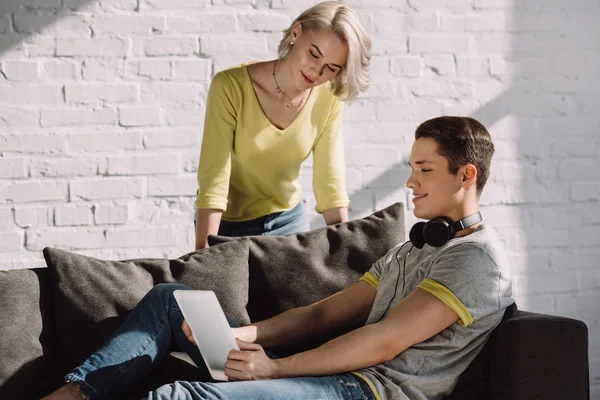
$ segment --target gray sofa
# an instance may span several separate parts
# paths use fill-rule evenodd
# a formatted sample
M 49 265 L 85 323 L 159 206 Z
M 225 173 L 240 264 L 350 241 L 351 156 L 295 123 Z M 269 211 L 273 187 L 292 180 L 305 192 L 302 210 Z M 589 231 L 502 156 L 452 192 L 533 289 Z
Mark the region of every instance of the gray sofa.
M 198 289 L 211 289 L 215 291 L 225 311 L 240 323 L 264 319 L 292 307 L 310 303 L 327 296 L 356 281 L 374 262 L 396 244 L 404 240 L 404 223 L 403 206 L 397 203 L 368 217 L 329 227 L 287 237 L 258 237 L 239 239 L 210 237 L 211 247 L 173 260 L 149 259 L 118 261 L 100 260 L 50 248 L 43 249 L 48 268 L 10 271 L 0 271 L 0 399 L 38 399 L 61 384 L 61 376 L 83 360 L 110 336 L 128 312 L 152 286 L 162 282 L 180 282 Z M 589 399 L 587 329 L 584 323 L 577 320 L 516 310 L 516 306 L 507 310 L 503 322 L 497 327 L 477 358 L 461 376 L 450 399 Z M 174 351 L 144 380 L 123 394 L 123 398 L 138 398 L 152 388 L 176 380 L 194 380 L 195 370 L 186 354 Z M 305 343 L 306 347 L 315 347 L 316 343 Z

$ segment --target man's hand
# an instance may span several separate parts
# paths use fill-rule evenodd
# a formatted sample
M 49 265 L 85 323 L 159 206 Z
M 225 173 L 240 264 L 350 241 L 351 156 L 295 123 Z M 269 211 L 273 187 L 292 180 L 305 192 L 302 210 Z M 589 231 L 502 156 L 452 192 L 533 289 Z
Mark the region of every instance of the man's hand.
M 194 339 L 190 328 L 186 321 L 185 322 L 185 318 L 182 324 L 182 330 L 189 341 L 193 343 L 194 345 L 198 345 L 197 344 Z
M 240 350 L 234 350 L 230 351 L 225 365 L 225 374 L 232 380 L 263 380 L 276 378 L 277 370 L 275 360 L 270 359 L 266 354 L 260 345 L 246 342 L 238 338 L 236 338 Z
M 250 343 L 255 343 L 257 338 L 257 330 L 256 326 L 249 325 L 247 326 L 232 328 L 233 336 L 245 342 Z

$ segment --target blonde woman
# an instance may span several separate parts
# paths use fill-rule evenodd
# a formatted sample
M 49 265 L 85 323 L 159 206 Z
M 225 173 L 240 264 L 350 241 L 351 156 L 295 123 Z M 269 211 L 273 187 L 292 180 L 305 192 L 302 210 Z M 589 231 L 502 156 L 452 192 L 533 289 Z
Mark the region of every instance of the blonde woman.
M 302 189 L 299 182 L 300 165 L 312 152 L 314 164 L 313 181 L 317 212 L 322 213 L 328 225 L 347 221 L 349 200 L 345 188 L 345 169 L 342 131 L 343 103 L 354 99 L 369 86 L 370 41 L 355 11 L 338 1 L 328 1 L 316 5 L 302 13 L 283 34 L 276 60 L 247 63 L 216 73 L 209 90 L 203 138 L 198 170 L 198 189 L 196 203 L 196 249 L 207 247 L 208 234 L 231 236 L 264 235 L 284 235 L 308 230 L 309 226 L 302 204 Z

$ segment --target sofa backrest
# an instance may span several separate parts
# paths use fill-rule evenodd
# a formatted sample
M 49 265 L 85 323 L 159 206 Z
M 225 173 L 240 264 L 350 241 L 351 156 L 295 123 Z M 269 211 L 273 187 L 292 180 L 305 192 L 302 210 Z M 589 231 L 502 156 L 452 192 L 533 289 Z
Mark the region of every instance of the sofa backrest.
M 57 372 L 53 365 L 55 361 L 55 340 L 52 319 L 53 315 L 48 271 L 44 268 L 37 269 L 0 271 L 0 399 L 38 399 L 50 390 L 57 378 Z
M 568 399 L 589 400 L 590 394 L 588 347 L 588 329 L 583 321 L 567 317 L 542 314 L 519 310 L 516 316 L 500 324 L 493 346 L 489 371 L 486 399 L 495 400 L 524 400 L 536 398 L 551 400 Z
M 253 322 L 268 318 L 288 309 L 313 303 L 329 296 L 358 281 L 363 274 L 371 268 L 372 264 L 405 239 L 404 224 L 404 206 L 400 203 L 396 203 L 367 217 L 336 225 L 284 237 L 266 236 L 257 236 L 241 239 L 250 241 L 249 272 L 250 276 L 248 312 Z M 211 246 L 238 239 L 219 236 L 210 236 L 208 240 Z
M 38 399 L 61 383 L 61 375 L 73 367 L 109 336 L 108 326 L 114 329 L 146 291 L 159 282 L 178 282 L 206 290 L 207 276 L 212 274 L 216 292 L 232 293 L 233 309 L 240 311 L 240 320 L 244 319 L 245 303 L 251 320 L 260 320 L 292 307 L 303 305 L 319 300 L 357 281 L 372 263 L 404 239 L 404 223 L 403 204 L 397 203 L 370 216 L 329 227 L 286 237 L 258 237 L 186 255 L 174 260 L 141 259 L 120 262 L 94 259 L 73 253 L 47 248 L 43 251 L 49 269 L 0 271 L 0 399 Z M 223 302 L 231 302 L 232 298 L 223 298 Z M 221 263 L 223 268 L 214 268 Z M 150 384 L 159 382 L 158 378 Z

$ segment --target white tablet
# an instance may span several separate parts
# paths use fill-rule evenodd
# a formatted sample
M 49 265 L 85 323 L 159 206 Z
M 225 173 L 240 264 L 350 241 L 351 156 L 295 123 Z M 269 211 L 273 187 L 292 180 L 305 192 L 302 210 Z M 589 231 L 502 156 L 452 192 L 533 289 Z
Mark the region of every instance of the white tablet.
M 191 331 L 213 380 L 227 381 L 228 377 L 224 373 L 226 361 L 229 351 L 234 349 L 239 350 L 235 338 L 223 311 L 214 292 L 201 290 L 174 290 L 174 296 Z

